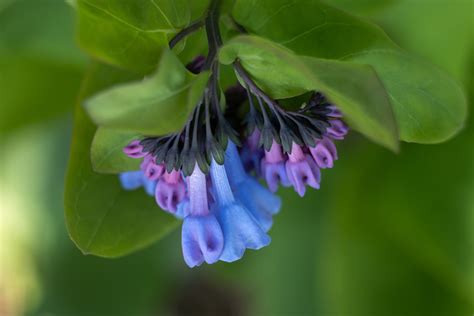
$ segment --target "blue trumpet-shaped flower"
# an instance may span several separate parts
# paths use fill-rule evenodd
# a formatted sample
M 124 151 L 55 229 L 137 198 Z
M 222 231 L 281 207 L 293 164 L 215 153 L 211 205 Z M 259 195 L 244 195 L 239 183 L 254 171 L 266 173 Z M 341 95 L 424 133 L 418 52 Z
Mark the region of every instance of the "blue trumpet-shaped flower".
M 224 245 L 224 239 L 221 227 L 214 214 L 210 210 L 208 205 L 206 177 L 202 171 L 196 166 L 192 174 L 188 177 L 189 193 L 189 199 L 187 215 L 184 219 L 182 230 L 182 249 L 185 262 L 190 267 L 200 266 L 204 261 L 210 264 L 217 262 L 221 255 Z
M 236 197 L 251 213 L 265 232 L 266 232 L 272 227 L 272 216 L 278 213 L 281 207 L 281 199 L 259 183 L 255 178 L 248 175 L 245 171 L 236 146 L 230 141 L 226 153 L 225 169 L 228 175 L 230 183 Z
M 216 202 L 213 209 L 216 214 L 222 229 L 224 236 L 224 248 L 220 257 L 221 261 L 232 262 L 241 258 L 247 248 L 256 250 L 268 245 L 271 240 L 251 213 L 240 201 L 235 198 L 230 185 L 224 165 L 219 165 L 214 160 L 211 164 L 210 172 L 212 181 L 213 190 Z

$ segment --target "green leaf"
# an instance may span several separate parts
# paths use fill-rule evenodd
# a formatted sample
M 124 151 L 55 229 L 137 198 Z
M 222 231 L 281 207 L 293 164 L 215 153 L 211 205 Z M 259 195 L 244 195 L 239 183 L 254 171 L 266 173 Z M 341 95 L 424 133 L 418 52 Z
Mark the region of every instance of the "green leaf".
M 143 73 L 147 73 L 156 68 L 163 48 L 167 47 L 169 38 L 189 23 L 191 14 L 189 9 L 187 0 L 152 0 L 134 1 L 112 0 L 77 0 L 76 6 L 78 14 L 78 37 L 81 47 L 97 58 L 115 65 Z
M 158 70 L 154 75 L 142 81 L 115 86 L 88 99 L 85 104 L 87 110 L 95 123 L 100 126 L 111 128 L 143 133 L 149 135 L 161 135 L 175 131 L 182 127 L 187 119 L 189 114 L 202 96 L 203 90 L 208 78 L 208 73 L 202 73 L 196 76 L 189 72 L 171 51 L 166 50 L 164 54 Z
M 334 6 L 351 13 L 366 15 L 373 14 L 388 8 L 393 5 L 400 1 L 398 0 L 359 0 L 355 1 L 351 0 L 324 0 L 327 4 Z
M 103 175 L 93 172 L 90 160 L 90 147 L 96 129 L 79 104 L 76 108 L 73 138 L 66 180 L 65 201 L 66 219 L 69 233 L 72 239 L 83 253 L 107 257 L 115 257 L 124 255 L 142 248 L 161 238 L 165 234 L 175 227 L 176 223 L 173 217 L 160 210 L 153 197 L 147 196 L 143 190 L 127 191 L 123 190 L 116 175 Z M 83 87 L 83 98 L 111 85 L 132 79 L 130 75 L 102 65 L 96 64 L 90 70 Z
M 234 8 L 233 15 L 237 22 L 241 24 L 250 32 L 268 38 L 293 50 L 298 54 L 324 58 L 338 59 L 351 54 L 373 48 L 395 48 L 396 46 L 385 33 L 382 29 L 367 21 L 352 16 L 344 12 L 314 0 L 297 0 L 293 1 L 285 0 L 238 0 Z
M 5 134 L 24 126 L 45 120 L 52 119 L 71 110 L 75 101 L 82 77 L 85 64 L 85 59 L 74 45 L 72 23 L 73 17 L 71 9 L 61 1 L 45 0 L 40 3 L 36 1 L 17 0 L 6 4 L 0 10 L 0 112 L 0 133 Z
M 91 147 L 91 159 L 93 170 L 99 173 L 109 173 L 116 174 L 122 172 L 139 170 L 140 159 L 134 159 L 127 156 L 123 153 L 123 148 L 131 141 L 139 138 L 140 135 L 136 133 L 124 132 L 116 130 L 104 128 L 98 128 L 94 136 Z
M 383 86 L 372 68 L 368 66 L 314 58 L 297 56 L 290 51 L 267 40 L 253 36 L 240 36 L 230 41 L 221 50 L 220 58 L 222 63 L 230 64 L 238 57 L 244 67 L 260 86 L 275 99 L 292 97 L 310 91 L 320 91 L 327 95 L 345 114 L 345 120 L 355 129 L 374 141 L 396 151 L 398 147 L 398 137 L 396 124 L 389 101 Z
M 467 101 L 460 86 L 450 77 L 435 67 L 415 57 L 399 51 L 389 50 L 374 50 L 351 56 L 349 60 L 372 65 L 377 72 L 384 84 L 389 95 L 399 126 L 401 139 L 407 142 L 430 143 L 437 143 L 448 140 L 459 132 L 463 128 L 467 115 Z
M 246 27 L 249 31 L 268 38 L 293 50 L 298 54 L 322 58 L 338 59 L 366 64 L 373 66 L 387 90 L 400 128 L 400 139 L 407 142 L 434 143 L 445 141 L 457 133 L 463 126 L 466 116 L 465 98 L 462 92 L 450 77 L 428 64 L 410 56 L 399 49 L 378 26 L 316 1 L 304 0 L 289 1 L 285 0 L 262 0 L 251 7 L 252 0 L 239 0 L 234 9 L 234 15 L 237 21 Z M 308 15 L 307 10 L 314 14 Z
M 396 4 L 389 9 L 373 17 L 382 25 L 389 35 L 393 38 L 405 49 L 443 68 L 459 82 L 466 82 L 469 77 L 470 68 L 467 64 L 472 53 L 472 45 L 474 41 L 474 32 L 463 32 L 458 30 L 474 30 L 473 7 L 472 1 L 468 0 L 450 1 L 433 1 L 428 3 L 423 1 L 398 0 Z

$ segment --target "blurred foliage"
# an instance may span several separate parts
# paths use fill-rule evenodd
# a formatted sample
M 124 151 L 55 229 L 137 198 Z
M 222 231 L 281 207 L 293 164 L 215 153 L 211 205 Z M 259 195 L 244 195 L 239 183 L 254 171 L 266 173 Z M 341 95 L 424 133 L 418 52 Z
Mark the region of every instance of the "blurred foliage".
M 18 94 L 36 102 L 4 103 L 9 98 L 3 89 L 4 67 L 0 71 L 0 101 L 2 121 L 12 125 L 1 130 L 0 185 L 1 220 L 0 225 L 0 315 L 65 315 L 69 316 L 156 315 L 178 315 L 190 310 L 203 315 L 471 315 L 474 311 L 474 148 L 474 120 L 470 117 L 466 130 L 450 142 L 435 146 L 403 145 L 398 156 L 352 135 L 340 148 L 340 159 L 335 169 L 324 172 L 322 189 L 300 200 L 294 192 L 284 191 L 284 206 L 271 231 L 272 245 L 257 252 L 249 252 L 244 259 L 233 264 L 224 263 L 190 270 L 182 262 L 178 230 L 150 248 L 125 258 L 110 260 L 82 255 L 68 238 L 64 222 L 62 197 L 71 121 L 65 115 L 73 106 L 82 67 L 81 54 L 72 47 L 71 34 L 58 37 L 58 33 L 66 32 L 72 17 L 68 7 L 54 0 L 0 2 L 0 60 L 13 55 L 12 47 L 19 50 L 17 65 L 25 66 L 30 57 L 49 55 L 47 70 L 51 72 L 58 67 L 67 71 L 34 79 L 27 74 L 15 80 Z M 430 1 L 398 0 L 380 10 L 370 10 L 370 17 L 383 25 L 389 34 L 404 48 L 435 63 L 462 83 L 469 95 L 469 103 L 472 110 L 474 62 L 472 1 L 468 0 L 436 0 Z M 30 91 L 27 84 L 42 84 L 46 77 L 55 91 L 70 91 L 62 98 L 41 89 Z M 56 26 L 45 37 L 29 35 L 42 29 L 33 20 L 42 20 Z M 15 33 L 15 41 L 7 40 L 5 29 Z M 62 68 L 64 64 L 75 64 L 72 68 Z
M 8 133 L 16 128 L 57 116 L 70 110 L 77 94 L 77 87 L 81 80 L 85 63 L 85 57 L 77 49 L 74 44 L 73 19 L 73 10 L 60 1 L 56 0 L 43 0 L 39 1 L 25 0 L 0 2 L 0 108 L 2 112 L 0 119 L 0 133 Z

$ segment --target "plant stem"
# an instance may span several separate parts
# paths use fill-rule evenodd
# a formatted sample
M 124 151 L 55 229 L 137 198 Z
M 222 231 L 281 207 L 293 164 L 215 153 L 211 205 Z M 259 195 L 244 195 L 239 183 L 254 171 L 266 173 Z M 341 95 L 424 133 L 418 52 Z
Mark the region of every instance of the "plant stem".
M 222 45 L 222 41 L 219 26 L 219 12 L 221 0 L 213 0 L 210 5 L 207 16 L 205 20 L 205 24 L 208 42 L 208 55 L 205 63 L 202 70 L 209 70 L 212 66 L 217 56 L 218 50 L 221 45 Z
M 274 110 L 280 110 L 280 107 L 277 102 L 267 95 L 264 91 L 260 89 L 250 77 L 248 73 L 245 70 L 238 59 L 234 61 L 234 68 L 243 81 L 245 82 L 247 86 L 251 91 L 252 93 L 261 98 Z
M 195 32 L 205 25 L 203 20 L 198 20 L 192 23 L 187 27 L 182 30 L 173 37 L 169 43 L 169 47 L 172 49 L 173 48 L 182 40 L 189 35 Z

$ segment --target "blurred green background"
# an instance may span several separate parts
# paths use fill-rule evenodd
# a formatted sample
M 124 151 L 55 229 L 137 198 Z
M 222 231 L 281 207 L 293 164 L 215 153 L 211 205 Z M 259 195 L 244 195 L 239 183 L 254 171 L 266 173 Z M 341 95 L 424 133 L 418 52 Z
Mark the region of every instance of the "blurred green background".
M 146 250 L 121 259 L 110 260 L 82 255 L 68 237 L 63 214 L 63 184 L 69 148 L 73 107 L 88 60 L 74 44 L 74 12 L 63 0 L 0 0 L 0 208 L 0 315 L 111 315 L 474 315 L 474 128 L 472 116 L 463 132 L 451 141 L 440 145 L 419 145 L 403 144 L 401 154 L 395 155 L 354 134 L 339 146 L 341 158 L 335 169 L 324 172 L 322 190 L 310 192 L 303 200 L 290 191 L 283 192 L 284 206 L 271 231 L 272 245 L 257 252 L 249 251 L 242 260 L 232 264 L 221 263 L 191 270 L 186 267 L 181 257 L 180 232 L 176 231 Z M 434 63 L 449 73 L 464 87 L 472 109 L 474 62 L 474 2 L 470 0 L 413 0 L 369 1 L 326 0 L 351 12 L 367 17 L 380 24 L 400 46 Z

